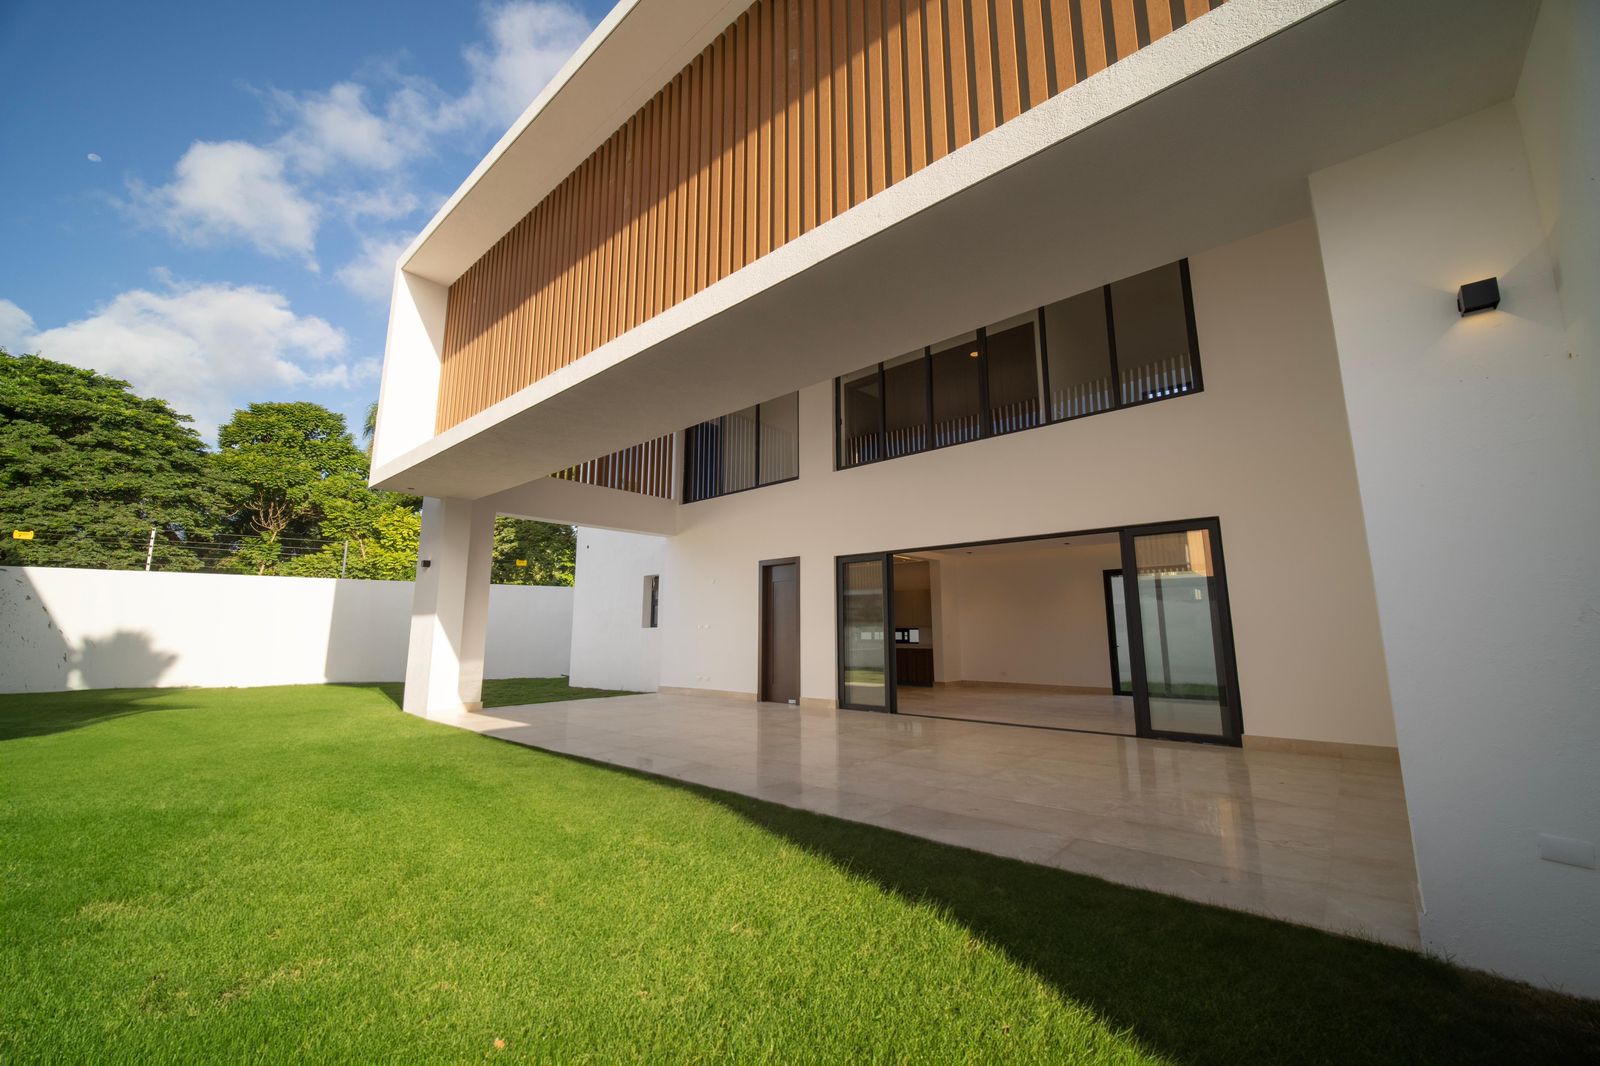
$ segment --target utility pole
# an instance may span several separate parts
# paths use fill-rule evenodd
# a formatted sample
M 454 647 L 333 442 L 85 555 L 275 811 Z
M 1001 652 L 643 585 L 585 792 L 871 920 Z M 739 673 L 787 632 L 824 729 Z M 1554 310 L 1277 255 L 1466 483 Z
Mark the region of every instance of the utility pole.
M 156 534 L 156 528 L 152 527 L 149 536 L 147 546 L 147 554 L 144 568 L 147 573 L 152 569 L 153 554 Z
M 348 539 L 345 539 L 343 545 L 343 552 L 342 556 L 340 578 L 345 579 L 348 560 L 348 552 L 349 546 Z

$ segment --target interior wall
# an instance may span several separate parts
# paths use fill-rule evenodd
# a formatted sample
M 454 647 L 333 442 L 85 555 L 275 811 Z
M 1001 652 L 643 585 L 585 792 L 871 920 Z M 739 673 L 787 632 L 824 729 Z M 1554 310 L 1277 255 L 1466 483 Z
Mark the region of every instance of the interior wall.
M 1600 687 L 1600 565 L 1596 553 L 1600 493 L 1585 437 L 1593 411 L 1582 353 L 1573 352 L 1516 108 L 1507 103 L 1313 175 L 1311 183 L 1374 570 L 1423 905 L 1420 927 L 1425 944 L 1464 963 L 1593 996 L 1600 992 L 1600 873 L 1541 859 L 1541 834 L 1570 839 L 1591 865 L 1600 829 L 1600 723 L 1595 700 Z M 1492 275 L 1500 278 L 1501 309 L 1462 318 L 1453 303 L 1456 286 Z
M 945 610 L 959 614 L 960 669 L 955 675 L 936 676 L 936 680 L 1067 686 L 1112 690 L 1109 648 L 1102 572 L 1121 567 L 1117 544 L 1098 544 L 1000 554 L 978 553 L 962 558 L 943 557 L 940 568 L 960 570 L 956 593 Z
M 1253 735 L 1392 746 L 1394 737 L 1368 557 L 1315 229 L 1307 219 L 1190 256 L 1205 391 L 1183 398 L 835 472 L 831 381 L 801 390 L 800 477 L 795 481 L 679 507 L 678 533 L 665 542 L 664 579 L 694 595 L 664 597 L 661 684 L 751 694 L 756 690 L 757 564 L 762 558 L 802 558 L 802 695 L 827 701 L 836 697 L 835 558 L 842 555 L 1209 516 L 1219 517 L 1226 551 L 1245 731 Z M 908 337 L 882 354 L 890 358 L 922 339 Z

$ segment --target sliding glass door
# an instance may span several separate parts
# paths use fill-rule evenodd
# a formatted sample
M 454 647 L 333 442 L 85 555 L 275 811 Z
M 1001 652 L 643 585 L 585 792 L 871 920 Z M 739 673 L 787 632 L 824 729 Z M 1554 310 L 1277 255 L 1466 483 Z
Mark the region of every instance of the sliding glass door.
M 837 572 L 839 659 L 839 706 L 851 709 L 893 712 L 894 650 L 891 611 L 893 593 L 891 557 L 883 553 L 839 558 Z
M 1122 533 L 1123 578 L 1138 735 L 1239 744 L 1241 726 L 1218 522 L 1209 520 L 1129 528 Z

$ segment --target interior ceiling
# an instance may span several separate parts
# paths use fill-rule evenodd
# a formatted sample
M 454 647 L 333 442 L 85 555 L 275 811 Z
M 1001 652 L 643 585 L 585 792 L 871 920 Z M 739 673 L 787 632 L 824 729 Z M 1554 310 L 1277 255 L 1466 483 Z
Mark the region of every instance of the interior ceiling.
M 894 354 L 1169 261 L 1307 216 L 1307 174 L 1510 98 L 1515 89 L 1538 0 L 1346 0 L 1339 4 L 743 301 L 386 478 L 381 486 L 432 495 L 477 497 L 832 377 Z

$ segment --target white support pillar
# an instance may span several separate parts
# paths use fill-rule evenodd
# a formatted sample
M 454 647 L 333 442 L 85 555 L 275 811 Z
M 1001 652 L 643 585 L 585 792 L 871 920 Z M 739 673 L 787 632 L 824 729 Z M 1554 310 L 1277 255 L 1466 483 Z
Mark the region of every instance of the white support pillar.
M 483 501 L 427 498 L 424 502 L 418 566 L 411 621 L 403 705 L 405 711 L 422 717 L 443 718 L 481 709 L 481 703 L 495 509 Z

